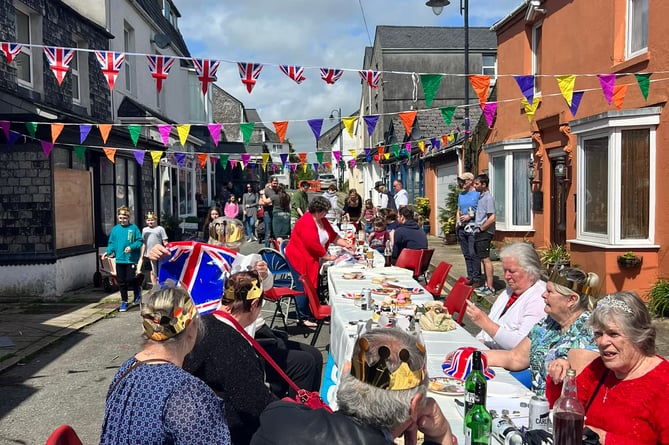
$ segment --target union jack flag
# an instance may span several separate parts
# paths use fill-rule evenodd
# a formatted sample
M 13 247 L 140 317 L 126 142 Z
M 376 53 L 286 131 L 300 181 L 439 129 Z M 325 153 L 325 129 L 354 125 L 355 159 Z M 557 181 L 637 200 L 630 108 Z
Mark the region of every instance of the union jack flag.
M 208 84 L 216 80 L 215 74 L 218 68 L 219 68 L 220 62 L 216 60 L 200 59 L 192 59 L 199 79 L 202 85 L 202 91 L 205 96 L 208 89 Z
M 148 64 L 150 69 L 151 75 L 156 81 L 157 92 L 160 93 L 162 88 L 162 84 L 164 80 L 166 80 L 170 70 L 175 60 L 173 57 L 162 56 L 152 55 L 147 55 Z
M 223 294 L 225 281 L 231 271 L 231 267 L 238 253 L 226 248 L 198 242 L 185 241 L 169 243 L 167 247 L 171 252 L 171 257 L 160 262 L 159 267 L 159 283 L 169 279 L 182 283 L 187 288 L 193 299 L 200 314 L 204 314 L 217 308 Z
M 328 84 L 333 84 L 342 77 L 344 71 L 340 69 L 326 68 L 320 68 L 321 78 Z
M 256 83 L 256 81 L 262 71 L 263 65 L 256 63 L 248 63 L 238 62 L 239 73 L 240 75 L 241 81 L 246 87 L 248 92 L 251 93 L 252 90 Z
M 303 76 L 304 68 L 299 66 L 280 65 L 280 70 L 298 84 L 307 79 Z
M 74 51 L 73 49 L 58 47 L 45 47 L 44 51 L 51 69 L 56 77 L 59 85 L 61 85 L 63 80 L 69 69 L 69 67 L 74 55 Z
M 22 44 L 16 43 L 2 42 L 0 44 L 0 48 L 5 55 L 8 63 L 12 63 L 14 57 L 19 54 L 22 48 Z
M 125 60 L 125 55 L 119 52 L 103 51 L 95 51 L 96 57 L 101 67 L 102 72 L 108 83 L 110 90 L 113 90 L 116 79 Z
M 361 78 L 368 83 L 371 88 L 375 89 L 377 88 L 381 78 L 381 72 L 369 70 L 363 71 L 358 71 Z

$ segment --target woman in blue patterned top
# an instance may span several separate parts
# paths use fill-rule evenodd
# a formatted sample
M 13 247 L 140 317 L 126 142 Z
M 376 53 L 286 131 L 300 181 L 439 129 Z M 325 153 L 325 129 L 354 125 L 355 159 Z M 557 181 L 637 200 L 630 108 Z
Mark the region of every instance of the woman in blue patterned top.
M 193 444 L 232 444 L 224 414 L 224 403 L 205 383 L 181 369 L 184 358 L 192 349 L 202 328 L 195 306 L 187 291 L 173 287 L 160 290 L 145 298 L 141 310 L 144 333 L 148 340 L 142 350 L 123 364 L 112 381 L 108 391 L 100 444 L 166 445 Z
M 598 355 L 593 335 L 588 323 L 592 304 L 590 300 L 594 293 L 599 282 L 599 277 L 593 273 L 586 273 L 578 269 L 563 268 L 554 270 L 549 279 L 543 296 L 545 303 L 544 311 L 548 314 L 534 326 L 526 338 L 511 350 L 495 350 L 486 352 L 488 366 L 500 366 L 512 371 L 519 371 L 529 367 L 532 379 L 532 390 L 540 396 L 545 393 L 546 379 L 550 369 L 563 377 L 569 367 L 576 369 L 577 373 Z

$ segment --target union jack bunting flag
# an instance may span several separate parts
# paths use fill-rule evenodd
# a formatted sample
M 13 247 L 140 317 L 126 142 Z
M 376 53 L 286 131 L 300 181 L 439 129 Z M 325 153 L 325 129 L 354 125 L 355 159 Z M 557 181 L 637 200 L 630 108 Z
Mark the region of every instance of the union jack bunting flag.
M 248 92 L 251 93 L 252 90 L 256 83 L 256 81 L 262 71 L 263 65 L 256 63 L 248 63 L 238 62 L 239 73 L 240 75 L 241 81 L 246 87 Z
M 369 70 L 363 71 L 358 71 L 361 78 L 368 83 L 370 87 L 374 89 L 378 88 L 379 82 L 381 78 L 381 72 Z
M 125 60 L 125 55 L 119 52 L 103 51 L 95 51 L 96 57 L 101 67 L 102 72 L 108 83 L 110 90 L 114 90 L 115 81 Z
M 166 80 L 170 70 L 175 60 L 173 57 L 162 56 L 152 55 L 146 55 L 147 59 L 152 78 L 156 79 L 156 84 L 157 92 L 160 93 L 162 88 L 162 84 L 164 80 Z
M 220 62 L 216 60 L 200 59 L 192 59 L 199 79 L 201 83 L 202 87 L 202 91 L 205 96 L 208 89 L 208 84 L 216 80 L 216 72 L 219 67 Z
M 159 263 L 159 283 L 169 280 L 182 283 L 190 293 L 200 314 L 204 314 L 217 308 L 223 294 L 225 281 L 231 271 L 232 265 L 238 253 L 226 248 L 194 241 L 171 242 L 167 246 L 171 253 L 170 258 L 163 260 Z
M 321 78 L 328 84 L 333 84 L 342 77 L 344 71 L 340 69 L 326 68 L 320 68 Z
M 58 47 L 45 47 L 44 51 L 51 69 L 56 77 L 59 85 L 61 85 L 63 80 L 69 69 L 69 67 L 74 55 L 74 51 L 73 49 Z
M 14 57 L 19 54 L 22 48 L 22 44 L 16 43 L 2 42 L 0 44 L 0 48 L 5 55 L 8 63 L 12 63 Z
M 304 68 L 299 66 L 280 65 L 280 70 L 298 84 L 307 79 L 303 76 Z

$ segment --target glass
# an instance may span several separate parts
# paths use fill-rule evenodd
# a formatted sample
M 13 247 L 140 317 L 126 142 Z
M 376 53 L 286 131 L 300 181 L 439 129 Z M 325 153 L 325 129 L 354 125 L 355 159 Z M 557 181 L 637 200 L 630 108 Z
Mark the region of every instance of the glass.
M 600 137 L 602 138 L 588 139 L 584 141 L 584 150 L 585 194 L 584 231 L 604 235 L 608 234 L 608 226 L 607 222 L 608 208 L 608 137 Z
M 621 131 L 621 165 L 625 166 L 621 171 L 621 239 L 647 239 L 649 235 L 649 205 L 650 185 L 648 180 L 650 169 L 650 133 L 648 129 L 636 129 Z

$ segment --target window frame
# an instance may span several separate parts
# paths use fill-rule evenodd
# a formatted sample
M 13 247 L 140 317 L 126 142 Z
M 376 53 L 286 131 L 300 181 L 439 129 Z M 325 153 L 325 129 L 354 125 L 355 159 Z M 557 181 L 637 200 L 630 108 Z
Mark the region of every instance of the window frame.
M 17 69 L 17 76 L 16 78 L 19 85 L 31 89 L 35 89 L 35 71 L 32 47 L 27 45 L 33 44 L 33 26 L 34 28 L 33 18 L 34 14 L 24 8 L 21 8 L 17 5 L 15 5 L 15 25 L 16 39 L 18 43 L 23 43 L 20 53 L 28 58 L 28 63 L 27 63 L 30 76 L 30 81 L 27 81 L 20 78 L 18 74 L 18 66 Z M 21 14 L 27 17 L 28 27 L 28 42 L 19 42 L 18 14 Z
M 134 62 L 134 57 L 127 56 L 128 53 L 135 53 L 135 32 L 133 27 L 128 22 L 124 22 L 123 40 L 124 52 L 126 56 L 123 63 L 124 69 L 124 82 L 125 90 L 132 96 L 136 96 L 136 87 L 134 67 L 133 60 Z
M 504 218 L 496 218 L 496 230 L 501 231 L 520 231 L 525 232 L 534 231 L 533 220 L 534 215 L 531 209 L 531 190 L 528 191 L 529 224 L 525 225 L 514 224 L 514 200 L 517 195 L 514 191 L 514 180 L 519 184 L 523 181 L 529 185 L 529 179 L 527 175 L 527 169 L 523 169 L 520 178 L 513 174 L 513 169 L 514 155 L 523 154 L 527 154 L 529 160 L 533 159 L 534 144 L 531 139 L 521 139 L 517 140 L 509 141 L 483 146 L 488 156 L 488 175 L 490 179 L 490 190 L 495 198 L 495 190 L 499 190 L 500 184 L 496 184 L 494 160 L 504 157 L 504 181 L 501 185 L 504 189 Z M 497 214 L 498 202 L 496 198 L 495 202 Z
M 648 29 L 649 25 L 648 20 L 649 0 L 627 0 L 626 29 L 625 45 L 626 59 L 630 59 L 635 57 L 648 51 Z M 642 16 L 640 24 L 642 28 L 641 30 L 636 29 L 634 4 L 638 2 L 645 2 L 645 21 Z M 645 39 L 645 45 L 637 49 L 631 48 L 634 42 L 634 38 L 639 35 L 644 35 Z M 642 38 L 642 44 L 644 39 Z
M 497 74 L 497 58 L 496 54 L 490 53 L 481 53 L 481 63 L 482 67 L 481 71 L 482 75 L 491 75 L 491 83 L 496 82 Z M 495 60 L 492 65 L 487 65 L 484 63 L 486 57 L 491 57 Z M 492 70 L 492 74 L 487 73 L 486 70 Z
M 70 66 L 70 71 L 72 82 L 72 102 L 80 106 L 81 102 L 82 93 L 80 65 L 80 43 L 75 40 L 73 45 L 74 53 L 72 62 Z M 75 85 L 78 93 L 78 97 L 75 97 Z
M 613 248 L 618 247 L 653 247 L 655 235 L 655 212 L 656 192 L 655 188 L 656 178 L 657 127 L 660 121 L 661 111 L 660 107 L 651 107 L 646 109 L 613 111 L 571 122 L 571 133 L 577 137 L 576 149 L 577 159 L 585 159 L 585 141 L 604 137 L 608 139 L 607 187 L 609 191 L 607 199 L 607 234 L 599 234 L 585 231 L 585 212 L 586 182 L 584 165 L 577 165 L 576 178 L 577 182 L 576 199 L 576 239 L 570 241 Z M 649 167 L 648 230 L 648 239 L 625 239 L 621 238 L 622 164 L 622 132 L 626 130 L 637 130 L 646 128 L 649 132 Z

